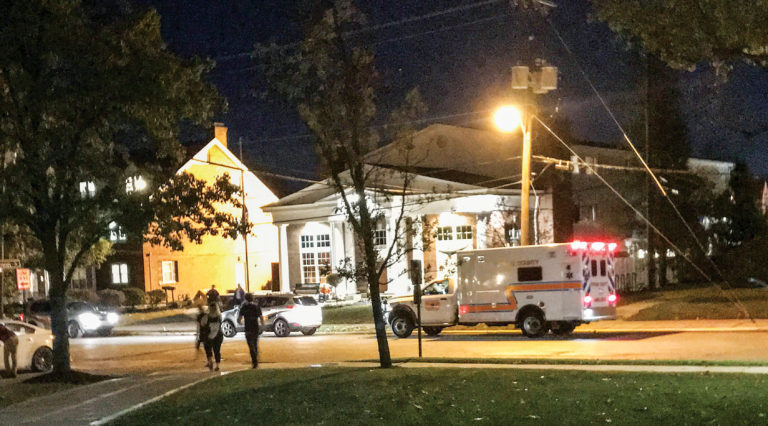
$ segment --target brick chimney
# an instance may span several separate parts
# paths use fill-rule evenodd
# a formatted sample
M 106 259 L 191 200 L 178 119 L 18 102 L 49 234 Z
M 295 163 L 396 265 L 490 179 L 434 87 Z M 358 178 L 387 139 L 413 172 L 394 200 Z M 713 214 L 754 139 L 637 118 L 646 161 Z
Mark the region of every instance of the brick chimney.
M 226 148 L 227 146 L 227 132 L 228 128 L 222 123 L 214 123 L 214 137 L 220 141 Z

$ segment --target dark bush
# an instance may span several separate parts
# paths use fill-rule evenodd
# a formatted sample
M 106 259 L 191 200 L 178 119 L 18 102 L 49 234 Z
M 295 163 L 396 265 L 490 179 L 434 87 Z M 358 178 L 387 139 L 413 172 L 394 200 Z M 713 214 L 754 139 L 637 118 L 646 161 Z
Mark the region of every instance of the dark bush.
M 135 307 L 136 305 L 140 305 L 144 303 L 145 295 L 144 291 L 140 289 L 133 287 L 128 287 L 121 290 L 125 296 L 125 303 L 131 307 Z
M 160 289 L 155 289 L 157 290 L 152 290 L 146 293 L 150 305 L 154 307 L 166 299 L 166 294 L 164 290 Z

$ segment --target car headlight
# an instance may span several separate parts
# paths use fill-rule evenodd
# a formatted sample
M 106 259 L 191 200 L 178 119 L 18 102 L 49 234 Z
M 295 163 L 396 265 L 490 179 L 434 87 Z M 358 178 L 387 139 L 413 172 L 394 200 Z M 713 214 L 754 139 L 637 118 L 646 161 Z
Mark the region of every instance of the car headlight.
M 113 325 L 117 323 L 119 319 L 119 315 L 118 314 L 113 312 L 109 312 L 106 317 L 108 322 Z
M 78 315 L 79 322 L 83 329 L 88 330 L 98 329 L 101 324 L 100 318 L 97 314 L 89 312 L 85 312 Z

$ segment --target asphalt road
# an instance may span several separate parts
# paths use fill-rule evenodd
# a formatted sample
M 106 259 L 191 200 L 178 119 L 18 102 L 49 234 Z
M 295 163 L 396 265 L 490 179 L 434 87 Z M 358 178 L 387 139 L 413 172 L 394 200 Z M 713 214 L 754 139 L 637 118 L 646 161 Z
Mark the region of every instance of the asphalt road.
M 504 358 L 627 360 L 688 360 L 768 362 L 768 331 L 698 331 L 676 332 L 644 331 L 612 331 L 577 333 L 569 337 L 549 337 L 537 339 L 528 339 L 515 332 L 476 331 L 446 332 L 437 337 L 423 337 L 423 356 L 428 357 Z M 148 335 L 136 336 L 71 339 L 72 362 L 75 368 L 94 372 L 115 373 L 201 371 L 205 361 L 204 352 L 194 350 L 194 337 L 189 335 Z M 333 334 L 306 336 L 296 333 L 286 338 L 277 338 L 268 333 L 260 339 L 260 359 L 262 363 L 321 364 L 354 360 L 370 360 L 378 358 L 375 335 L 369 334 Z M 249 367 L 250 362 L 244 337 L 240 334 L 232 339 L 225 339 L 222 349 L 224 371 Z M 415 335 L 405 340 L 389 336 L 389 346 L 392 357 L 417 357 L 418 343 Z

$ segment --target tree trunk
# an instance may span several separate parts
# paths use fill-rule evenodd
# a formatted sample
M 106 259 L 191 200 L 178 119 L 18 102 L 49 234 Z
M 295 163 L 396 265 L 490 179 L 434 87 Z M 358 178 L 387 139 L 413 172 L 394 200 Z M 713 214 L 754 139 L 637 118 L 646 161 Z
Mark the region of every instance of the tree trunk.
M 657 268 L 655 257 L 656 246 L 655 241 L 655 234 L 651 233 L 648 237 L 647 258 L 647 281 L 648 289 L 651 290 L 657 288 L 656 274 Z
M 369 276 L 368 282 L 371 296 L 371 300 L 378 347 L 379 352 L 380 364 L 381 368 L 388 368 L 392 367 L 391 359 L 386 332 L 386 323 L 383 317 L 383 312 L 379 288 L 379 283 L 377 277 Z
M 660 251 L 659 266 L 659 288 L 665 288 L 668 286 L 667 275 L 668 263 L 668 259 L 666 254 L 667 250 L 666 247 L 662 247 Z
M 63 266 L 59 260 L 58 252 L 54 241 L 45 241 L 43 249 L 46 269 L 49 273 L 50 285 L 50 290 L 49 297 L 51 308 L 51 329 L 54 336 L 53 347 L 53 370 L 54 374 L 68 373 L 71 369 L 69 351 L 69 343 L 67 329 L 66 294 L 67 283 L 64 281 Z

